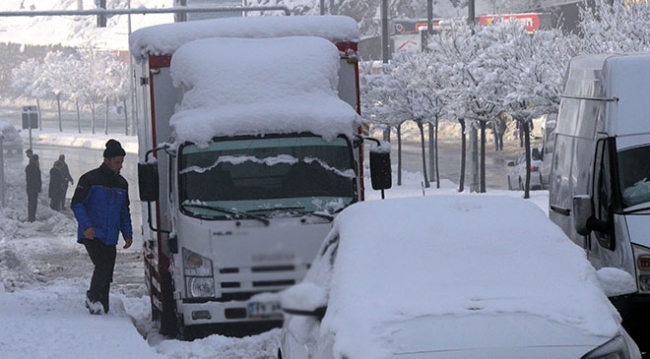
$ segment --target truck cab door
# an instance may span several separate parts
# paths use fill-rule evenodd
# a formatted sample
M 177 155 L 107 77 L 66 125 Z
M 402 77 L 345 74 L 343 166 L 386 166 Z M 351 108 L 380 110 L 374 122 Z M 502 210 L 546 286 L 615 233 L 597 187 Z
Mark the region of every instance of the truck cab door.
M 588 242 L 587 253 L 589 259 L 596 268 L 600 268 L 602 265 L 601 261 L 606 256 L 604 251 L 613 251 L 615 247 L 613 219 L 613 190 L 614 186 L 613 173 L 613 142 L 611 139 L 600 139 L 596 145 L 596 155 L 594 163 L 594 180 L 592 189 L 594 210 L 592 231 L 589 236 Z

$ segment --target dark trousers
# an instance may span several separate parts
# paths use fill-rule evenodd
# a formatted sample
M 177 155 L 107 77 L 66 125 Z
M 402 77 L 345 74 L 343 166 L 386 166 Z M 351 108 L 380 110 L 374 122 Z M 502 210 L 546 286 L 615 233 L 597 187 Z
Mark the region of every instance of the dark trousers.
M 64 197 L 61 197 L 61 195 L 59 193 L 51 198 L 50 207 L 55 210 L 57 211 L 61 211 L 63 209 Z
M 83 239 L 82 242 L 85 246 L 88 253 L 95 267 L 93 273 L 89 290 L 87 292 L 87 297 L 90 302 L 100 302 L 103 306 L 106 313 L 109 309 L 109 294 L 114 268 L 116 257 L 116 245 L 106 245 L 98 239 L 91 240 L 89 239 Z
M 29 191 L 27 192 L 28 198 L 28 221 L 30 222 L 34 222 L 37 208 L 38 192 L 33 191 Z

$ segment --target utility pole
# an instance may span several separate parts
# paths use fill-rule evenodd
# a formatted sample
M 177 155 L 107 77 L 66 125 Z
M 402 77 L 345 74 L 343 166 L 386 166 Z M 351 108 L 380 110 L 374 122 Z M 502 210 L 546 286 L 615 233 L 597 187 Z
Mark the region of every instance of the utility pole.
M 433 33 L 433 28 L 432 24 L 433 20 L 433 6 L 432 1 L 434 0 L 427 0 L 427 31 L 428 35 L 432 35 Z
M 381 23 L 382 29 L 381 27 L 382 35 L 381 34 L 382 41 L 382 63 L 387 64 L 389 60 L 388 34 L 388 0 L 381 0 Z

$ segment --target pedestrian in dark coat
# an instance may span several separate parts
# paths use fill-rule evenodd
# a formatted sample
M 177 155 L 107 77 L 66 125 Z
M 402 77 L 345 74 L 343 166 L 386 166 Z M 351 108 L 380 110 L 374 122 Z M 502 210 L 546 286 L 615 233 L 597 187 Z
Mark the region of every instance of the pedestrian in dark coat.
M 63 210 L 62 209 L 64 198 L 64 182 L 62 170 L 63 166 L 61 162 L 57 160 L 52 167 L 49 172 L 50 176 L 50 180 L 48 189 L 48 193 L 50 200 L 50 207 L 55 210 L 59 211 Z M 67 181 L 65 181 L 65 185 L 67 185 Z
M 29 162 L 25 169 L 26 175 L 26 188 L 28 200 L 28 222 L 34 222 L 37 209 L 38 195 L 41 191 L 42 186 L 41 177 L 41 173 L 39 163 L 39 155 L 33 154 L 29 157 Z
M 119 142 L 112 139 L 106 143 L 103 162 L 99 167 L 82 175 L 79 180 L 70 207 L 76 217 L 78 224 L 77 242 L 84 245 L 94 266 L 90 287 L 86 294 L 85 304 L 91 314 L 101 314 L 109 311 L 109 293 L 112 280 L 116 256 L 116 248 L 120 231 L 126 243 L 123 248 L 129 248 L 132 244 L 132 224 L 130 215 L 128 191 L 128 182 L 119 174 L 124 161 L 125 153 Z
M 63 194 L 62 209 L 65 209 L 66 195 L 67 197 L 68 184 L 73 185 L 74 185 L 74 180 L 71 175 L 67 164 L 65 161 L 65 157 L 62 153 L 59 157 L 59 161 L 61 162 L 63 166 L 61 170 L 61 171 L 63 178 Z

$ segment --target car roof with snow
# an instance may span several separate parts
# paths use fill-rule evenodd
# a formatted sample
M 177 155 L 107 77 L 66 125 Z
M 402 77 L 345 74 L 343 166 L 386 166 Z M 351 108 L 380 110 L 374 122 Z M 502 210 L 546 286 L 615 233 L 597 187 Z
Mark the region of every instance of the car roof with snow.
M 541 209 L 529 201 L 503 196 L 481 195 L 442 195 L 413 198 L 362 202 L 345 209 L 336 219 L 330 236 L 339 236 L 335 265 L 331 273 L 327 311 L 322 326 L 346 341 L 335 345 L 349 345 L 343 352 L 352 353 L 364 347 L 376 347 L 381 338 L 373 338 L 386 323 L 410 320 L 427 316 L 462 317 L 477 315 L 526 314 L 576 328 L 582 332 L 610 337 L 618 332 L 620 318 L 600 288 L 596 273 L 581 248 L 572 243 L 560 229 L 548 219 Z M 317 283 L 323 274 L 313 270 L 305 280 Z

